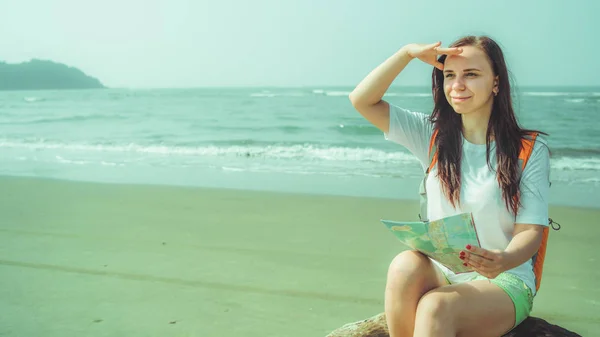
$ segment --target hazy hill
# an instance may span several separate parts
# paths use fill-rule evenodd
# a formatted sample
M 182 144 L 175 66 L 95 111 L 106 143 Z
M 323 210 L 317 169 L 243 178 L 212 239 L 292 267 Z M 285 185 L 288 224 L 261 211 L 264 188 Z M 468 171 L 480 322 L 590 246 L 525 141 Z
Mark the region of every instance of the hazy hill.
M 9 64 L 0 60 L 0 90 L 27 90 L 50 89 L 80 89 L 103 88 L 105 87 L 98 79 L 88 76 L 79 69 L 55 62 L 44 60 L 33 59 L 32 61 L 15 64 Z

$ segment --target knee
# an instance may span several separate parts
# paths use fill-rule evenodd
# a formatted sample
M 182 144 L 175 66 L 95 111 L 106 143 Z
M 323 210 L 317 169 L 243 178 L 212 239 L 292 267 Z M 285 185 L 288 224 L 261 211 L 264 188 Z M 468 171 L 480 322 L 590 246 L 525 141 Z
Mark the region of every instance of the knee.
M 419 276 L 419 274 L 424 275 L 430 262 L 426 256 L 417 251 L 408 250 L 397 255 L 390 264 L 388 271 L 388 279 L 392 280 L 400 278 L 404 278 L 408 277 L 412 279 Z
M 417 305 L 417 309 L 416 313 L 418 320 L 425 322 L 431 322 L 431 320 L 442 321 L 447 327 L 453 319 L 453 314 L 454 310 L 452 301 L 447 294 L 434 291 L 430 291 L 421 297 Z

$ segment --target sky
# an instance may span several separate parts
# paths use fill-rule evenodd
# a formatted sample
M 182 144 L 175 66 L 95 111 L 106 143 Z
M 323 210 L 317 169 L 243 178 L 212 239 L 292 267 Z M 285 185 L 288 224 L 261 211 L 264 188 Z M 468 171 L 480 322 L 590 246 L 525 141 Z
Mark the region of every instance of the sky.
M 76 67 L 110 87 L 127 88 L 163 88 L 229 86 L 354 86 L 374 68 L 406 44 L 442 42 L 443 46 L 464 35 L 489 35 L 501 45 L 516 84 L 523 86 L 600 86 L 600 64 L 596 59 L 600 52 L 600 40 L 595 33 L 600 30 L 600 0 L 545 1 L 535 0 L 462 1 L 374 0 L 133 0 L 0 0 L 0 60 L 18 64 L 33 58 L 46 59 Z M 430 86 L 431 67 L 417 61 L 412 62 L 394 81 L 394 85 Z

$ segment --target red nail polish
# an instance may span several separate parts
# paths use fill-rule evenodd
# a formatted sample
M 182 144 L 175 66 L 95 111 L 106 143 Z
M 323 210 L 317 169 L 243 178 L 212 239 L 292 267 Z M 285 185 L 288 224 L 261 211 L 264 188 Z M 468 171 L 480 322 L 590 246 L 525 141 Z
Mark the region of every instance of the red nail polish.
M 466 258 L 463 256 L 458 257 L 463 260 Z
M 467 263 L 463 263 L 464 266 L 467 266 Z
M 469 243 L 466 247 L 467 250 L 471 250 L 471 248 L 472 248 L 470 244 Z
M 462 250 L 460 253 L 460 256 L 464 256 L 465 254 L 464 250 L 463 252 Z

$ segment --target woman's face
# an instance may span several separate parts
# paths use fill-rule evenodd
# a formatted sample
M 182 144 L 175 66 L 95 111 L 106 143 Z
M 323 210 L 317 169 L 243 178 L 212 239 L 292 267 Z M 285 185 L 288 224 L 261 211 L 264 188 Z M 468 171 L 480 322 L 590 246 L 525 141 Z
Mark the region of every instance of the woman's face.
M 449 103 L 457 113 L 461 114 L 474 113 L 490 113 L 494 95 L 493 90 L 497 90 L 497 78 L 494 74 L 487 56 L 481 49 L 471 46 L 464 46 L 462 54 L 448 56 L 444 63 L 444 90 L 446 98 Z

